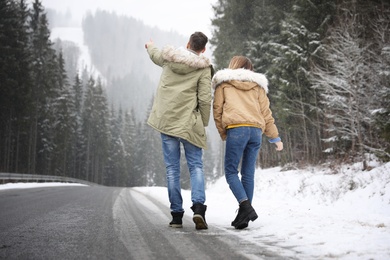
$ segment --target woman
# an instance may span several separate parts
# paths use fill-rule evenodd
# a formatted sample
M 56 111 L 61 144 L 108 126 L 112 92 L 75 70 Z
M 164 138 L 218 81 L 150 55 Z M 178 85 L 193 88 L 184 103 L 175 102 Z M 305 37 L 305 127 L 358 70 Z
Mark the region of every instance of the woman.
M 239 210 L 237 215 L 231 225 L 238 229 L 247 228 L 249 220 L 254 221 L 258 217 L 254 209 L 251 204 L 253 196 L 254 186 L 254 177 L 256 160 L 261 146 L 263 133 L 270 138 L 270 142 L 276 144 L 276 150 L 281 151 L 283 146 L 269 106 L 269 100 L 267 96 L 268 88 L 268 81 L 263 74 L 253 72 L 253 66 L 251 61 L 247 57 L 241 56 L 235 56 L 230 60 L 229 68 L 217 72 L 212 79 L 212 86 L 215 91 L 214 95 L 213 108 L 214 120 L 222 140 L 226 140 L 225 165 L 225 176 L 230 188 L 239 204 Z M 241 181 L 238 175 L 238 167 L 241 159 L 242 160 L 241 171 Z

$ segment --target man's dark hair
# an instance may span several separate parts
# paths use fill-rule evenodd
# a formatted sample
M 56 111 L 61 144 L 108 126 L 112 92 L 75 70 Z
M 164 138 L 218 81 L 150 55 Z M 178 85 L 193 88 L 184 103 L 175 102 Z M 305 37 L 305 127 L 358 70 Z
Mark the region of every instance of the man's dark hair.
M 208 38 L 204 33 L 200 32 L 194 32 L 190 37 L 189 44 L 190 42 L 190 47 L 193 51 L 198 52 L 204 49 L 208 41 Z

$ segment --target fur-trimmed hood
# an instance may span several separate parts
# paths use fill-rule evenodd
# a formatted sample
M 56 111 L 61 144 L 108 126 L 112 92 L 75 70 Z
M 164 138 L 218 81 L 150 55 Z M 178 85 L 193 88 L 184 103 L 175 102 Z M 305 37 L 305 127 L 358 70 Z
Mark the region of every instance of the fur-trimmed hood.
M 201 69 L 211 66 L 210 60 L 206 57 L 202 55 L 198 55 L 190 50 L 183 48 L 184 47 L 179 48 L 175 48 L 171 46 L 167 46 L 162 49 L 162 58 L 170 63 L 168 65 L 175 73 L 182 74 L 186 74 L 194 70 Z
M 212 85 L 213 89 L 214 89 L 220 85 L 221 83 L 228 82 L 236 81 L 251 82 L 255 83 L 261 87 L 268 93 L 268 81 L 264 74 L 258 73 L 245 69 L 224 69 L 219 71 L 213 76 L 212 81 Z

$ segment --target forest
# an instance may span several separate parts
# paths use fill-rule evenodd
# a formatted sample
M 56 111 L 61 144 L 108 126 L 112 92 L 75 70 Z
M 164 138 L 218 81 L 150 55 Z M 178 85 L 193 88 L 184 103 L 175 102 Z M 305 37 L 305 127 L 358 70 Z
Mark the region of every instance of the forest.
M 260 159 L 260 166 L 273 166 L 279 159 L 284 164 L 317 164 L 329 162 L 333 165 L 343 162 L 362 161 L 365 169 L 366 154 L 373 154 L 388 162 L 390 153 L 390 119 L 389 115 L 390 101 L 390 2 L 383 0 L 308 0 L 260 0 L 219 0 L 214 7 L 215 18 L 211 21 L 214 28 L 212 42 L 215 48 L 213 53 L 217 68 L 227 67 L 230 58 L 235 55 L 245 55 L 252 60 L 256 71 L 266 74 L 270 82 L 269 95 L 273 112 L 285 146 L 285 150 L 280 157 L 269 145 L 262 148 Z
M 58 40 L 54 42 L 50 39 L 50 26 L 48 18 L 55 15 L 46 10 L 40 0 L 35 0 L 30 7 L 25 0 L 0 0 L 0 123 L 0 172 L 40 174 L 72 177 L 110 186 L 132 186 L 165 185 L 165 167 L 163 163 L 160 137 L 158 133 L 146 125 L 147 111 L 151 106 L 159 72 L 151 62 L 149 67 L 144 64 L 148 59 L 146 51 L 141 49 L 152 34 L 160 44 L 170 41 L 177 44 L 183 41 L 182 36 L 148 27 L 132 19 L 101 11 L 86 16 L 83 25 L 94 65 L 99 69 L 101 77 L 96 77 L 86 68 L 75 68 L 80 51 L 75 43 Z M 214 165 L 209 149 L 205 154 L 205 169 L 212 173 Z M 110 38 L 105 35 L 106 28 L 101 25 L 119 27 Z M 111 40 L 121 35 L 126 35 L 128 42 Z M 189 178 L 183 178 L 183 188 L 189 187 Z M 121 51 L 133 50 L 127 54 L 127 59 Z M 210 180 L 215 177 L 210 174 L 206 177 Z M 135 46 L 135 42 L 139 44 L 140 48 Z M 110 48 L 111 52 L 103 51 Z M 183 161 L 184 171 L 186 166 Z
M 184 40 L 181 36 L 148 27 L 130 18 L 102 12 L 87 15 L 83 22 L 86 43 L 90 49 L 92 60 L 104 78 L 96 77 L 83 68 L 76 68 L 77 47 L 69 43 L 51 41 L 47 11 L 39 0 L 28 5 L 26 0 L 0 0 L 0 172 L 7 172 L 67 176 L 110 186 L 165 186 L 165 168 L 163 164 L 160 137 L 154 130 L 147 126 L 145 120 L 152 103 L 158 72 L 149 69 L 145 64 L 147 57 L 141 43 L 151 31 L 163 42 L 170 39 L 177 43 Z M 283 153 L 276 153 L 271 145 L 264 141 L 258 161 L 258 167 L 300 167 L 305 165 L 328 164 L 332 167 L 344 162 L 365 161 L 368 154 L 373 154 L 385 162 L 390 160 L 390 5 L 389 1 L 337 0 L 330 1 L 312 0 L 273 0 L 219 0 L 213 6 L 215 16 L 212 20 L 213 32 L 211 40 L 215 70 L 225 68 L 233 55 L 245 55 L 251 59 L 257 72 L 265 73 L 270 81 L 269 94 L 273 113 L 285 147 Z M 212 182 L 221 175 L 221 150 L 208 149 L 203 152 L 207 182 Z M 183 188 L 189 187 L 189 178 L 182 178 Z M 183 177 L 187 177 L 185 161 L 183 161 Z M 110 25 L 120 29 L 115 35 Z M 125 55 L 120 51 L 135 50 Z

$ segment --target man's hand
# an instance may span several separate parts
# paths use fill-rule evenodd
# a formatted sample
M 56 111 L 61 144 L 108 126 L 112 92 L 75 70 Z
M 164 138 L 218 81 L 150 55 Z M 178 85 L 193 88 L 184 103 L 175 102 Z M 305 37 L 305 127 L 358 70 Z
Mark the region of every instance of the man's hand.
M 278 151 L 284 150 L 283 149 L 283 144 L 280 140 L 279 142 L 276 142 L 275 145 L 277 146 L 276 149 Z
M 150 39 L 149 42 L 145 43 L 145 48 L 147 49 L 149 45 L 152 45 L 154 43 L 152 39 Z

